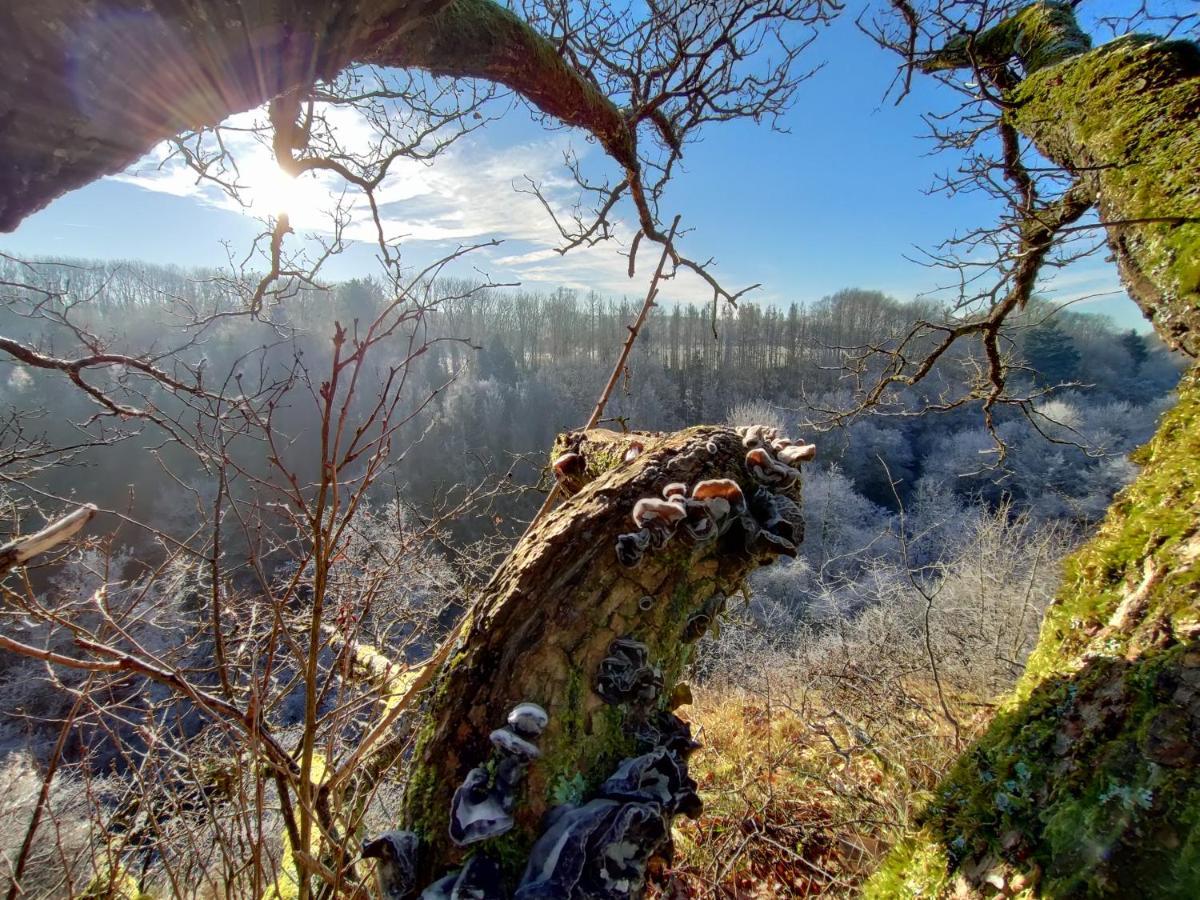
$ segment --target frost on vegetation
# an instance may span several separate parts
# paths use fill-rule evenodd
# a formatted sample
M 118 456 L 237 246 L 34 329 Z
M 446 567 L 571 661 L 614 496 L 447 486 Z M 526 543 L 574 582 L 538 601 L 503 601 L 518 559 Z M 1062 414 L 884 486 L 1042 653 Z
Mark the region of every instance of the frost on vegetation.
M 27 878 L 21 882 L 25 896 L 50 896 L 65 883 L 81 887 L 90 876 L 93 847 L 93 808 L 88 786 L 70 774 L 58 773 L 52 781 L 46 809 L 26 868 Z M 34 803 L 42 788 L 43 774 L 27 752 L 9 749 L 0 762 L 0 854 L 11 863 L 15 860 L 25 837 Z M 103 794 L 102 786 L 97 784 L 91 790 Z
M 897 534 L 898 519 L 877 521 L 875 536 L 865 525 L 855 541 L 843 536 L 834 546 L 841 555 L 828 560 L 829 545 L 819 546 L 820 501 L 805 503 L 807 536 L 798 559 L 759 570 L 750 578 L 750 602 L 730 606 L 733 618 L 724 622 L 719 639 L 702 642 L 699 665 L 709 676 L 733 684 L 744 684 L 752 672 L 773 671 L 783 679 L 810 680 L 836 659 L 856 659 L 900 678 L 904 672 L 929 670 L 925 631 L 927 611 L 930 642 L 942 675 L 958 688 L 980 696 L 989 696 L 1012 685 L 1035 641 L 1043 612 L 1060 580 L 1060 561 L 1077 539 L 1071 530 L 1041 527 L 1030 517 L 1010 510 L 963 509 L 931 498 L 916 521 L 908 520 L 911 570 L 904 564 Z

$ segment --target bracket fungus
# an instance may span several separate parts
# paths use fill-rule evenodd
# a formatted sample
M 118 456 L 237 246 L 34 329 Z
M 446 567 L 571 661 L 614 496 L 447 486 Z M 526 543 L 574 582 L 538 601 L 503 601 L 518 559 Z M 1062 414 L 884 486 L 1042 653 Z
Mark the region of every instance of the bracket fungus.
M 595 679 L 595 692 L 608 703 L 615 705 L 625 703 L 635 706 L 646 706 L 653 703 L 662 691 L 663 683 L 661 672 L 649 665 L 647 645 L 629 638 L 619 638 L 610 643 L 609 654 L 600 662 Z
M 636 526 L 653 531 L 657 529 L 669 532 L 685 517 L 686 512 L 681 502 L 644 496 L 635 503 L 632 514 L 632 518 Z M 686 486 L 682 489 L 686 494 Z
M 678 759 L 663 746 L 642 755 L 622 761 L 618 768 L 600 787 L 600 794 L 606 798 L 637 802 L 651 802 L 659 804 L 670 815 L 678 812 L 695 819 L 700 813 L 702 804 L 696 790 L 696 783 L 688 775 L 686 763 Z
M 751 425 L 738 428 L 738 433 L 742 435 L 744 448 L 751 449 L 767 446 L 777 436 L 777 430 L 766 425 Z
M 619 561 L 624 567 L 633 568 L 639 564 L 648 548 L 663 549 L 674 534 L 679 523 L 686 518 L 687 513 L 682 500 L 668 500 L 655 497 L 643 497 L 635 503 L 631 517 L 639 530 L 617 536 L 616 552 Z
M 721 507 L 714 506 L 715 501 L 721 501 L 726 505 L 725 509 L 740 512 L 745 511 L 746 503 L 743 491 L 736 481 L 729 479 L 709 479 L 697 483 L 692 489 L 692 500 L 708 503 L 715 510 Z
M 685 532 L 695 543 L 704 543 L 717 537 L 719 533 L 718 519 L 708 504 L 700 501 L 688 500 L 685 504 L 685 518 L 683 526 Z
M 664 498 L 669 501 L 681 501 L 687 497 L 687 485 L 681 482 L 673 482 L 668 484 L 663 488 L 662 493 Z
M 634 568 L 640 563 L 646 551 L 650 547 L 652 540 L 651 533 L 646 529 L 639 529 L 638 531 L 619 535 L 616 544 L 616 553 L 619 563 L 628 568 Z
M 778 460 L 783 464 L 794 467 L 800 463 L 813 460 L 816 456 L 816 446 L 812 444 L 789 444 L 775 447 Z
M 428 887 L 421 893 L 419 900 L 507 900 L 507 895 L 504 889 L 503 874 L 497 862 L 484 853 L 477 853 L 469 858 L 461 870 L 451 872 Z
M 505 834 L 511 829 L 514 823 L 511 813 L 513 802 L 499 786 L 493 786 L 491 776 L 486 768 L 476 767 L 469 771 L 464 781 L 454 793 L 449 824 L 449 835 L 456 845 L 463 846 Z
M 702 745 L 692 737 L 690 724 L 671 712 L 658 710 L 634 727 L 634 734 L 638 747 L 642 752 L 662 746 L 684 763 Z M 690 703 L 690 690 L 688 696 Z
M 762 529 L 790 543 L 794 548 L 803 539 L 803 519 L 799 506 L 787 495 L 774 493 L 761 486 L 752 497 L 751 508 Z
M 533 847 L 514 898 L 518 900 L 548 900 L 552 898 L 596 898 L 600 900 L 628 900 L 642 895 L 650 862 L 655 858 L 671 858 L 671 821 L 677 813 L 696 818 L 703 809 L 696 784 L 687 771 L 687 759 L 699 745 L 691 739 L 690 726 L 673 714 L 659 710 L 639 720 L 633 735 L 639 747 L 648 748 L 640 755 L 623 760 L 586 803 L 557 806 L 547 814 L 544 831 Z M 643 665 L 642 653 L 633 646 L 623 648 L 633 651 Z
M 673 710 L 683 706 L 693 704 L 693 695 L 690 686 L 684 682 L 679 682 L 674 687 L 670 693 L 667 704 L 667 710 Z
M 627 803 L 600 798 L 579 806 L 559 811 L 552 824 L 534 845 L 523 876 L 514 895 L 514 900 L 560 900 L 584 896 L 593 900 L 624 900 L 641 895 L 648 861 L 667 838 L 669 830 L 660 807 L 654 803 Z
M 361 854 L 364 859 L 377 859 L 376 879 L 380 894 L 386 900 L 407 900 L 415 890 L 417 883 L 417 858 L 419 839 L 414 832 L 403 830 L 390 830 L 373 839 L 365 839 L 361 846 Z
M 553 467 L 556 480 L 561 487 L 570 493 L 576 493 L 582 486 L 586 468 L 586 459 L 581 453 L 569 451 L 561 454 L 554 461 Z
M 549 717 L 546 711 L 538 704 L 526 701 L 515 706 L 510 712 L 507 718 L 508 725 L 517 734 L 528 739 L 536 739 L 544 730 L 549 722 Z
M 762 447 L 756 447 L 747 453 L 745 459 L 746 468 L 757 483 L 775 487 L 786 488 L 795 483 L 799 476 L 799 472 L 790 466 L 782 463 L 775 459 L 768 450 Z
M 689 616 L 684 626 L 680 639 L 685 643 L 695 643 L 706 633 L 712 622 L 725 608 L 726 596 L 719 592 L 712 595 L 701 608 Z
M 505 753 L 526 761 L 532 761 L 540 756 L 540 750 L 533 744 L 517 734 L 509 727 L 494 730 L 489 737 L 493 746 Z

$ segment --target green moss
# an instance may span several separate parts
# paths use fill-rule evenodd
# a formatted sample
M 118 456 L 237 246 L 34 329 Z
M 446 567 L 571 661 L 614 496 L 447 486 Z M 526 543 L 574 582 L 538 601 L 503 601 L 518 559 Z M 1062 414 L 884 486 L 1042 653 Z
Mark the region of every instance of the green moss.
M 937 841 L 922 833 L 916 837 L 902 842 L 864 890 L 863 900 L 896 900 L 900 898 L 925 898 L 937 896 L 947 885 L 948 859 Z
M 1078 26 L 1069 4 L 1053 2 L 1035 2 L 973 38 L 963 35 L 951 39 L 942 50 L 922 62 L 922 70 L 929 72 L 971 67 L 977 61 L 980 65 L 1003 66 L 1013 57 L 1019 58 L 1027 72 L 1033 72 L 1087 51 L 1091 48 L 1090 39 Z
M 91 880 L 78 897 L 82 900 L 154 900 L 153 896 L 142 891 L 133 877 L 122 867 L 111 868 L 106 865 Z
M 523 871 L 528 860 L 532 842 L 530 837 L 521 829 L 517 829 L 502 836 L 488 841 L 482 849 L 490 857 L 500 865 L 501 869 L 515 878 Z
M 416 750 L 413 755 L 411 767 L 408 772 L 405 790 L 406 799 L 405 808 L 411 811 L 417 811 L 427 818 L 407 822 L 406 826 L 424 839 L 435 833 L 440 834 L 447 824 L 447 819 L 439 811 L 438 804 L 432 801 L 438 796 L 438 784 L 436 775 L 432 768 L 421 763 L 420 749 L 428 744 L 432 738 L 434 729 L 432 721 L 428 721 L 423 728 L 416 736 L 414 743 Z
M 922 830 L 899 847 L 872 880 L 868 896 L 938 896 L 958 876 L 996 869 L 1028 879 L 1047 897 L 1200 896 L 1200 645 L 1195 624 L 1200 591 L 1200 373 L 1194 372 L 1181 382 L 1179 403 L 1164 419 L 1155 438 L 1138 453 L 1144 473 L 1116 499 L 1097 536 L 1068 561 L 1064 583 L 1043 624 L 1040 640 L 1022 679 L 981 739 L 961 758 L 922 817 Z
M 1017 129 L 1034 140 L 1041 152 L 1072 169 L 1092 172 L 1104 220 L 1131 223 L 1120 228 L 1124 274 L 1136 297 L 1164 335 L 1195 352 L 1200 331 L 1200 130 L 1194 126 L 1200 115 L 1200 48 L 1188 41 L 1163 41 L 1135 34 L 1030 75 L 1012 92 L 1009 119 Z

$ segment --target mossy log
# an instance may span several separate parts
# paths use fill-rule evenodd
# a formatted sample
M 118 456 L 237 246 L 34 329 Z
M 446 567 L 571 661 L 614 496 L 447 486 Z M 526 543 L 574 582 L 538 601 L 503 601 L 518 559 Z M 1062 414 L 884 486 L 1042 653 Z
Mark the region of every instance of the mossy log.
M 486 764 L 490 752 L 489 735 L 518 702 L 533 701 L 549 712 L 549 723 L 540 739 L 541 757 L 530 768 L 515 811 L 516 825 L 507 836 L 481 844 L 487 853 L 500 861 L 510 879 L 521 871 L 548 808 L 584 799 L 634 750 L 635 719 L 646 714 L 608 703 L 595 690 L 597 672 L 616 638 L 631 638 L 645 644 L 664 685 L 653 707 L 665 711 L 693 651 L 696 629 L 687 634 L 689 620 L 713 597 L 737 592 L 748 571 L 774 557 L 758 547 L 749 549 L 739 528 L 699 544 L 677 534 L 662 550 L 651 549 L 634 569 L 619 564 L 615 550 L 618 536 L 634 530 L 630 512 L 642 497 L 661 497 L 665 485 L 729 477 L 739 483 L 749 499 L 757 488 L 747 469 L 743 436 L 727 428 L 701 427 L 669 435 L 622 435 L 600 430 L 560 437 L 555 454 L 568 445 L 592 461 L 587 484 L 543 519 L 521 541 L 470 613 L 470 618 L 433 689 L 425 726 L 411 763 L 405 826 L 422 837 L 421 867 L 426 878 L 440 875 L 467 855 L 447 837 L 452 795 L 471 768 Z M 624 457 L 634 442 L 644 448 L 629 462 Z M 781 493 L 796 502 L 798 482 Z M 798 506 L 788 505 L 798 528 Z
M 1135 457 L 1144 467 L 1134 484 L 1117 496 L 1097 536 L 1067 562 L 1064 584 L 1048 613 L 1024 676 L 981 739 L 964 754 L 923 816 L 921 831 L 904 840 L 867 886 L 868 897 L 1200 897 L 1200 367 L 1181 381 L 1178 405 L 1165 416 L 1154 439 Z M 1089 52 L 1064 4 L 1037 4 L 974 43 L 994 55 L 981 61 L 996 66 L 1020 51 L 1037 62 L 1009 94 L 1008 120 L 1044 154 L 1089 183 L 1107 227 L 1108 241 L 1131 294 L 1167 341 L 1196 357 L 1200 349 L 1200 49 L 1193 43 L 1132 36 Z M 926 68 L 952 68 L 962 47 L 951 47 Z M 1045 40 L 1055 52 L 1040 52 L 1037 41 Z

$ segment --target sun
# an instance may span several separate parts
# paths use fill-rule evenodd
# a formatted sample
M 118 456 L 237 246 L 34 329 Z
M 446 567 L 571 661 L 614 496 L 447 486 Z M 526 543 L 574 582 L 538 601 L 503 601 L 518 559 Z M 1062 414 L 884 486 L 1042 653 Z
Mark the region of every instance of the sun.
M 244 187 L 242 194 L 247 212 L 256 216 L 275 216 L 287 214 L 293 226 L 312 226 L 324 219 L 336 200 L 312 173 L 294 177 L 284 172 L 271 157 L 264 155 L 253 159 L 241 168 L 241 183 Z

